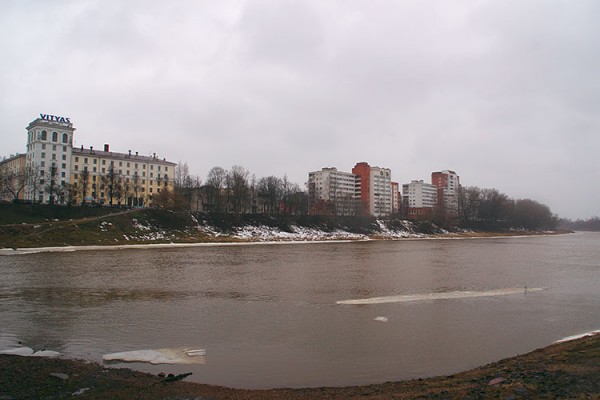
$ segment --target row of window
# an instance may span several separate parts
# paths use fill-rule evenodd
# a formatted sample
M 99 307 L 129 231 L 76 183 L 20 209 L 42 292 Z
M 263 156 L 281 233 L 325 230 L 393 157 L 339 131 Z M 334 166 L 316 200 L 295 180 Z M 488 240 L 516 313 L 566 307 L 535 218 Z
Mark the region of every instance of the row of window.
M 34 140 L 36 136 L 37 138 L 37 140 L 47 141 L 49 136 L 47 131 L 43 130 L 42 131 L 37 133 L 37 137 L 33 131 L 29 133 L 29 142 L 35 141 Z M 51 141 L 54 142 L 58 142 L 59 134 L 58 132 L 52 132 L 51 135 Z M 65 144 L 69 143 L 69 137 L 67 133 L 63 133 L 61 143 Z
M 88 157 L 83 157 L 83 161 L 84 165 L 89 163 Z M 79 163 L 80 160 L 79 156 L 75 156 L 75 163 Z M 99 159 L 93 158 L 92 161 L 93 164 L 96 165 Z M 126 167 L 128 168 L 132 167 L 130 162 L 126 162 Z M 118 165 L 119 167 L 123 167 L 123 162 L 119 160 Z M 102 165 L 106 165 L 106 159 L 102 159 Z M 138 163 L 134 163 L 134 169 L 138 169 Z M 161 165 L 158 165 L 157 168 L 158 171 L 161 171 Z M 110 165 L 114 165 L 114 160 L 110 160 Z M 146 169 L 146 164 L 142 164 L 142 169 Z M 154 170 L 154 165 L 150 165 L 150 170 Z M 168 166 L 165 166 L 164 170 L 168 173 Z

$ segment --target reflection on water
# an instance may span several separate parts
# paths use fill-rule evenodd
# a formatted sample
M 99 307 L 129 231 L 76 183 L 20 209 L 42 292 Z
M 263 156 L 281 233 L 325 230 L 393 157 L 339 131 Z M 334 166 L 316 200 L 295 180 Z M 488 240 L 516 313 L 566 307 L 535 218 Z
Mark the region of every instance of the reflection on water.
M 600 234 L 587 234 L 507 239 L 395 241 L 265 246 L 236 246 L 36 254 L 0 257 L 3 278 L 0 283 L 0 348 L 15 347 L 20 343 L 37 349 L 46 348 L 60 351 L 70 356 L 101 361 L 103 354 L 148 349 L 199 347 L 208 349 L 204 365 L 152 366 L 145 364 L 127 364 L 149 372 L 195 373 L 189 379 L 215 384 L 251 388 L 364 384 L 456 372 L 540 347 L 566 336 L 600 328 L 600 273 Z M 423 302 L 376 302 L 354 306 L 336 304 L 339 300 L 421 296 L 432 293 L 494 293 L 501 288 L 548 288 L 530 295 L 510 295 L 462 298 L 456 296 Z

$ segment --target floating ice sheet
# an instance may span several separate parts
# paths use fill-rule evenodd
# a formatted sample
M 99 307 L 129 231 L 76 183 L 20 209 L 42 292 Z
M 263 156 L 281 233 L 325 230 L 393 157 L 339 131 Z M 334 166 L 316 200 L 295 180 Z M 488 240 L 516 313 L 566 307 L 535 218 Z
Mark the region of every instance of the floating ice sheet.
M 103 356 L 103 361 L 145 362 L 152 364 L 204 364 L 205 361 L 204 356 L 206 352 L 205 349 L 183 348 L 163 348 L 159 349 L 141 350 L 123 352 L 107 354 Z
M 353 299 L 337 301 L 336 304 L 357 305 L 410 302 L 436 300 L 459 299 L 467 298 L 486 297 L 498 296 L 514 294 L 521 294 L 545 290 L 545 288 L 505 288 L 485 291 L 458 291 L 435 293 L 431 293 L 408 295 L 399 295 L 375 297 L 360 299 Z

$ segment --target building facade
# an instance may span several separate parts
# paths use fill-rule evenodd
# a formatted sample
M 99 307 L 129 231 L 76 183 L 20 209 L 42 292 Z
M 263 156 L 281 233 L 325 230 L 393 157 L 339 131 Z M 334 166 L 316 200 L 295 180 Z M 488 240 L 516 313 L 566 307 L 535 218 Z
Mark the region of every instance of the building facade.
M 73 168 L 70 182 L 74 192 L 72 197 L 76 204 L 91 204 L 122 205 L 137 207 L 143 207 L 151 204 L 152 197 L 158 194 L 163 190 L 173 190 L 174 177 L 176 164 L 154 156 L 141 156 L 137 153 L 122 153 L 110 151 L 109 145 L 105 143 L 103 151 L 94 150 L 92 146 L 88 149 L 82 147 L 72 149 L 72 162 Z
M 427 183 L 422 180 L 413 180 L 407 184 L 403 184 L 402 196 L 403 202 L 404 213 L 407 218 L 414 219 L 425 219 L 429 218 L 433 215 L 437 202 L 437 188 L 435 185 Z
M 0 201 L 15 201 L 24 200 L 27 175 L 26 172 L 26 154 L 16 154 L 4 160 L 0 161 Z
M 431 182 L 437 189 L 437 203 L 439 212 L 449 217 L 457 217 L 459 213 L 459 194 L 460 186 L 459 177 L 455 171 L 447 170 L 442 170 L 444 171 L 433 172 L 431 176 Z
M 371 167 L 367 162 L 360 162 L 355 165 L 351 172 L 358 177 L 356 196 L 360 203 L 360 207 L 361 213 L 366 215 L 381 216 L 389 215 L 393 212 L 392 204 L 393 200 L 391 178 L 391 171 L 389 168 Z
M 309 213 L 315 215 L 315 214 L 338 215 L 355 215 L 356 207 L 356 199 L 355 194 L 356 190 L 357 178 L 355 174 L 339 171 L 334 167 L 329 168 L 324 168 L 320 171 L 310 172 L 308 181 L 309 195 Z
M 64 189 L 70 181 L 73 136 L 75 129 L 69 119 L 40 113 L 40 118 L 35 119 L 27 127 L 26 163 L 29 176 L 25 191 L 25 200 L 42 203 L 61 203 L 65 201 Z
M 152 197 L 164 190 L 173 190 L 176 164 L 153 156 L 132 155 L 131 150 L 127 153 L 111 152 L 106 143 L 103 151 L 73 147 L 75 129 L 69 118 L 41 114 L 39 118 L 30 123 L 27 129 L 27 138 L 26 167 L 28 175 L 24 193 L 25 200 L 33 202 L 57 204 L 94 204 L 140 206 L 149 206 L 152 202 Z

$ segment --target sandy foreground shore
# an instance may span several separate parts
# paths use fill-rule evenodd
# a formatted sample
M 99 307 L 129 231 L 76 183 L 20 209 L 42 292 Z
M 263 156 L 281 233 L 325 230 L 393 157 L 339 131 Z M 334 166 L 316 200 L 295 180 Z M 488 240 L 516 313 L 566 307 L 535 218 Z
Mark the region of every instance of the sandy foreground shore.
M 197 399 L 426 399 L 600 399 L 600 334 L 549 346 L 529 353 L 449 376 L 400 382 L 391 382 L 366 386 L 293 389 L 243 390 L 198 384 L 121 368 L 117 369 L 85 361 L 60 358 L 25 357 L 0 354 L 0 400 L 37 399 L 157 399 L 174 400 Z

